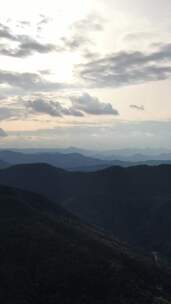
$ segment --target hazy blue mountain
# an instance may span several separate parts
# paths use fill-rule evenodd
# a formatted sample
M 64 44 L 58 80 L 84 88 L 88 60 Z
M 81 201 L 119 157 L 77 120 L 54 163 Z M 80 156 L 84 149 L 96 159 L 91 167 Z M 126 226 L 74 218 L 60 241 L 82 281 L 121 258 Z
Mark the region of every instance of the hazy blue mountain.
M 119 161 L 119 160 L 110 161 L 106 161 L 99 159 L 87 156 L 85 156 L 79 153 L 69 153 L 63 154 L 58 152 L 48 153 L 23 153 L 15 151 L 0 151 L 0 159 L 13 165 L 18 164 L 44 163 L 60 168 L 76 171 L 93 171 L 109 167 L 112 165 L 117 165 L 126 166 L 131 165 L 131 163 Z
M 128 160 L 120 160 L 118 155 L 114 160 L 105 160 L 98 158 L 87 156 L 74 152 L 70 154 L 71 150 L 76 150 L 76 148 L 69 148 L 68 153 L 50 152 L 30 152 L 30 153 L 14 151 L 6 151 L 0 150 L 0 158 L 4 163 L 16 165 L 17 164 L 45 163 L 56 167 L 72 171 L 77 171 L 90 172 L 104 169 L 112 166 L 131 167 L 129 166 L 145 165 L 156 166 L 162 164 L 171 164 L 171 160 L 150 160 L 138 161 L 139 157 L 138 155 L 134 158 L 130 157 Z
M 105 165 L 105 162 L 101 160 L 89 157 L 87 157 L 77 153 L 64 154 L 60 153 L 29 153 L 24 153 L 12 151 L 0 151 L 0 159 L 1 159 L 12 164 L 36 163 L 47 163 L 56 167 L 62 168 L 70 170 L 76 170 L 77 168 L 84 167 L 91 167 L 91 166 L 95 167 L 101 165 Z

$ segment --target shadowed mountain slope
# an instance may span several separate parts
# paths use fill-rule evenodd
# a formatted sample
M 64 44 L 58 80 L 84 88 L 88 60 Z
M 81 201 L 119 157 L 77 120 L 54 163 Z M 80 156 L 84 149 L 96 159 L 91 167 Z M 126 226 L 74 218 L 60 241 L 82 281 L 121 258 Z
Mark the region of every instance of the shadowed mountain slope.
M 89 173 L 69 172 L 46 165 L 42 164 L 22 165 L 11 167 L 0 172 L 0 183 L 3 184 L 37 192 L 45 195 L 54 201 L 62 204 L 70 211 L 89 223 L 94 224 L 114 234 L 116 237 L 133 245 L 142 247 L 149 251 L 158 251 L 164 255 L 170 256 L 171 252 L 171 238 L 170 234 L 171 226 L 171 166 L 166 165 L 155 167 L 144 166 L 127 168 L 114 167 L 101 171 Z
M 77 304 L 84 303 L 103 303 L 134 304 L 168 303 L 167 300 L 171 299 L 171 279 L 170 274 L 158 267 L 148 258 L 141 257 L 120 243 L 109 238 L 103 234 L 98 232 L 92 227 L 80 223 L 76 218 L 72 216 L 61 207 L 51 202 L 39 195 L 5 187 L 0 186 L 0 300 L 4 304 L 14 303 L 12 304 L 26 303 L 38 304 L 73 303 Z

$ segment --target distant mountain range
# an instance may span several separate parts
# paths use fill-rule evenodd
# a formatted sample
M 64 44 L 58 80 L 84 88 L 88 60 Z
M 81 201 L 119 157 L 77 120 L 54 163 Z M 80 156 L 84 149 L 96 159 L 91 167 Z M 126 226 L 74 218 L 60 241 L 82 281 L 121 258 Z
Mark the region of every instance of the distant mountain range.
M 75 153 L 63 154 L 58 152 L 54 153 L 24 153 L 12 151 L 0 151 L 0 160 L 1 160 L 8 163 L 12 165 L 21 164 L 42 163 L 46 163 L 53 166 L 73 171 L 92 171 L 102 169 L 110 166 L 114 163 L 120 165 L 126 166 L 129 164 L 123 162 L 117 161 L 111 162 L 98 159 L 82 155 L 83 154 Z
M 89 304 L 110 303 L 135 304 L 170 303 L 171 297 L 171 275 L 162 265 L 158 267 L 153 259 L 149 257 L 144 257 L 140 255 L 121 243 L 96 230 L 94 227 L 81 223 L 78 219 L 71 215 L 60 206 L 39 195 L 15 189 L 0 186 L 0 301 L 4 304 L 10 303 L 17 304 L 21 303 L 44 304 L 60 303 L 67 304 L 78 304 L 82 303 Z
M 153 160 L 157 160 L 166 161 L 171 160 L 171 150 L 161 149 L 151 149 L 147 148 L 141 149 L 135 148 L 122 149 L 100 150 L 94 150 L 86 149 L 75 147 L 70 147 L 66 148 L 44 148 L 22 149 L 16 150 L 18 149 L 11 149 L 11 150 L 28 154 L 43 153 L 52 153 L 70 154 L 74 153 L 103 160 L 111 160 L 118 160 L 132 162 L 141 162 Z
M 149 252 L 155 251 L 164 256 L 171 257 L 171 237 L 170 233 L 171 229 L 171 166 L 166 165 L 151 167 L 145 166 L 129 167 L 131 168 L 112 167 L 108 169 L 95 172 L 80 173 L 78 172 L 69 172 L 44 164 L 33 164 L 31 165 L 18 165 L 0 171 L 0 184 L 17 187 L 39 193 L 62 205 L 68 210 L 79 217 L 86 222 L 93 224 L 100 228 L 111 233 L 116 237 L 132 245 L 143 248 Z
M 144 156 L 136 155 L 127 157 L 115 156 L 117 158 L 109 159 L 104 159 L 86 155 L 78 153 L 79 149 L 74 148 L 70 148 L 59 152 L 52 151 L 50 152 L 30 151 L 30 153 L 14 151 L 10 151 L 0 150 L 0 169 L 12 165 L 21 164 L 44 163 L 60 168 L 72 171 L 77 171 L 90 172 L 100 170 L 114 166 L 128 167 L 133 166 L 142 165 L 146 164 L 152 166 L 156 166 L 162 164 L 171 164 L 171 160 L 157 159 L 151 160 Z M 142 159 L 147 159 L 143 161 L 137 159 Z M 85 150 L 81 150 L 82 153 Z

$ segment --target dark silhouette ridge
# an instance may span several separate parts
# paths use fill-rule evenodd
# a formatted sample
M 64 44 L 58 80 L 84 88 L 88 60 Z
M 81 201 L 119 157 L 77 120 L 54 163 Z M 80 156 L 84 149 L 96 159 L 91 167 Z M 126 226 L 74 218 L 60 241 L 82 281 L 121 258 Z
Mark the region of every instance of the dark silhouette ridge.
M 19 165 L 0 171 L 0 183 L 40 193 L 52 200 L 63 205 L 70 211 L 78 216 L 86 222 L 94 224 L 103 229 L 104 229 L 123 241 L 128 242 L 134 246 L 139 246 L 151 252 L 156 251 L 165 256 L 169 257 L 171 253 L 171 237 L 170 233 L 171 227 L 171 166 L 165 165 L 154 167 L 144 166 L 132 167 L 128 168 L 114 167 L 101 171 L 88 173 L 74 172 L 69 172 L 43 164 L 33 164 L 31 165 Z
M 121 243 L 110 238 L 100 232 L 97 232 L 93 227 L 82 223 L 58 205 L 53 203 L 40 195 L 19 190 L 0 186 L 0 299 L 1 303 L 6 304 L 10 303 L 17 304 L 21 303 L 30 304 L 50 304 L 54 303 L 75 304 L 85 303 L 90 304 L 103 303 L 138 304 L 165 303 L 171 299 L 171 278 L 169 273 L 165 270 L 156 266 L 152 260 L 141 256 Z

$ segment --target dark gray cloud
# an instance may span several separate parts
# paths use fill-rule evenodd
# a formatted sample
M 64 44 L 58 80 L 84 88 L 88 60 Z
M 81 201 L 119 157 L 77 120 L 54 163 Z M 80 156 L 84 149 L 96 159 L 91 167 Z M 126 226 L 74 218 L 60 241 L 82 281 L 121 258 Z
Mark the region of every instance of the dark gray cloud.
M 67 108 L 63 106 L 62 106 L 60 102 L 56 101 L 55 102 L 50 100 L 37 99 L 32 101 L 27 101 L 26 103 L 28 107 L 29 108 L 33 110 L 34 112 L 47 114 L 54 117 L 61 117 L 65 115 L 78 116 L 83 116 L 83 114 L 79 111 L 77 109 Z
M 40 98 L 33 100 L 26 101 L 26 106 L 34 112 L 32 113 L 42 113 L 47 114 L 54 117 L 71 116 L 82 117 L 85 113 L 87 114 L 100 115 L 119 115 L 118 111 L 114 109 L 110 103 L 105 103 L 101 102 L 98 98 L 90 96 L 90 95 L 86 93 L 78 97 L 74 96 L 70 97 L 70 102 L 71 100 L 72 105 L 69 107 L 64 106 L 58 101 L 47 100 Z
M 4 55 L 5 56 L 18 57 L 20 58 L 29 56 L 35 53 L 39 53 L 41 54 L 48 53 L 56 51 L 60 51 L 60 50 L 56 45 L 48 43 L 42 43 L 38 41 L 27 35 L 17 35 L 13 34 L 9 27 L 6 26 L 2 24 L 0 24 L 0 37 L 1 39 L 5 39 L 9 41 L 14 41 L 18 43 L 19 44 L 15 47 L 11 47 L 8 43 L 4 43 L 0 44 L 0 54 Z
M 22 58 L 30 56 L 35 53 L 39 53 L 41 54 L 53 52 L 74 51 L 82 47 L 93 43 L 90 37 L 92 32 L 97 31 L 103 31 L 103 20 L 99 17 L 92 14 L 83 19 L 76 22 L 72 24 L 71 29 L 69 36 L 63 37 L 61 39 L 61 45 L 57 45 L 50 43 L 43 43 L 27 35 L 18 35 L 13 33 L 9 27 L 0 23 L 0 39 L 7 40 L 7 43 L 0 43 L 0 55 Z M 37 25 L 39 30 L 41 30 L 42 26 L 50 22 L 52 19 L 44 15 L 40 15 L 40 20 Z M 28 21 L 21 21 L 19 26 L 28 26 L 30 25 Z M 14 42 L 15 41 L 18 45 L 14 47 L 11 46 L 10 42 Z
M 7 137 L 8 136 L 6 132 L 1 128 L 0 129 L 0 137 Z
M 18 40 L 17 39 L 17 37 L 13 34 L 11 32 L 8 26 L 4 25 L 5 24 L 0 23 L 0 38 L 6 39 L 14 41 Z
M 155 81 L 167 79 L 171 77 L 171 43 L 163 45 L 160 45 L 157 51 L 145 53 L 139 51 L 125 52 L 120 52 L 109 55 L 97 60 L 93 60 L 85 64 L 77 65 L 76 69 L 76 73 L 91 86 L 96 87 L 117 87 L 135 84 L 139 84 L 150 81 Z
M 144 111 L 145 109 L 144 105 L 139 105 L 131 104 L 130 107 L 132 109 L 139 110 L 140 111 Z
M 119 115 L 119 112 L 115 109 L 112 107 L 111 103 L 105 103 L 100 101 L 97 97 L 93 97 L 88 94 L 89 93 L 85 93 L 80 96 L 71 96 L 70 99 L 72 103 L 72 108 L 82 111 L 88 114 L 99 115 Z
M 35 53 L 46 54 L 44 53 L 49 53 L 55 51 L 57 51 L 57 47 L 55 45 L 51 44 L 43 44 L 29 37 L 23 36 L 22 39 L 22 41 L 20 41 L 19 46 L 15 48 L 12 48 L 6 44 L 5 45 L 3 44 L 0 45 L 0 54 L 5 55 L 3 56 L 8 56 L 22 58 L 27 57 Z
M 43 92 L 49 91 L 53 91 L 64 88 L 63 87 L 63 85 L 58 83 L 54 83 L 46 80 L 40 75 L 36 73 L 23 73 L 7 71 L 0 70 L 0 84 L 6 84 L 10 86 L 11 87 L 21 90 L 21 91 L 34 92 L 45 91 Z

